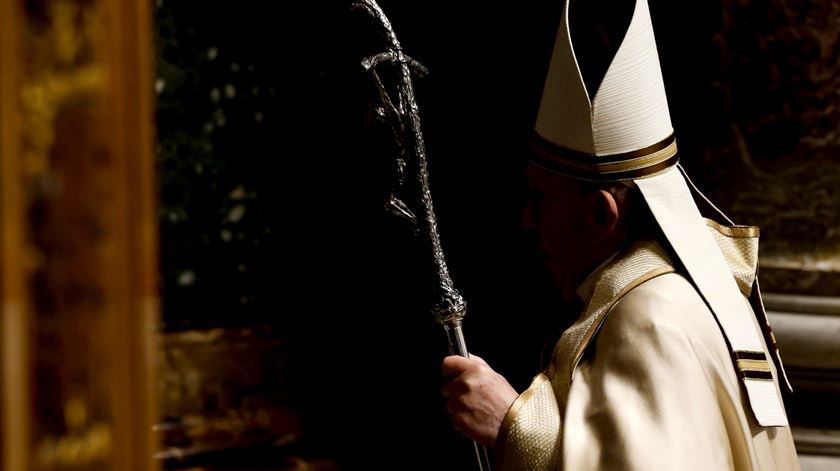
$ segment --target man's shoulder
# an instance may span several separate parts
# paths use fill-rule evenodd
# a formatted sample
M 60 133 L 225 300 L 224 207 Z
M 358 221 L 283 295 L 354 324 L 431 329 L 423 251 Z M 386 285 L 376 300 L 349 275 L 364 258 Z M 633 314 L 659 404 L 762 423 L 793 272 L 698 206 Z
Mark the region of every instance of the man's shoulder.
M 616 303 L 603 325 L 596 341 L 603 341 L 627 343 L 649 342 L 653 339 L 665 339 L 687 341 L 692 345 L 703 344 L 715 349 L 726 348 L 721 331 L 712 313 L 701 296 L 690 281 L 680 273 L 668 273 L 649 280 L 632 289 Z
M 701 296 L 692 283 L 682 274 L 678 272 L 671 272 L 650 279 L 631 289 L 617 301 L 612 310 L 610 317 L 622 316 L 641 316 L 670 317 L 677 310 L 688 308 L 707 308 Z

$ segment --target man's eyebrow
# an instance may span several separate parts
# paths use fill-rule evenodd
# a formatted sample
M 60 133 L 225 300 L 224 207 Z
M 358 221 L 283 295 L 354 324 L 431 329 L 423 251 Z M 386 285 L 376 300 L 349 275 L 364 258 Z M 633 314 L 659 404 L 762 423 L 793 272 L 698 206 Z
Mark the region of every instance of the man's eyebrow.
M 545 192 L 540 188 L 534 185 L 529 185 L 528 190 L 528 196 L 534 199 L 540 199 L 540 200 L 545 198 Z
M 534 187 L 535 185 L 534 178 L 526 174 L 524 179 L 526 184 L 530 187 Z

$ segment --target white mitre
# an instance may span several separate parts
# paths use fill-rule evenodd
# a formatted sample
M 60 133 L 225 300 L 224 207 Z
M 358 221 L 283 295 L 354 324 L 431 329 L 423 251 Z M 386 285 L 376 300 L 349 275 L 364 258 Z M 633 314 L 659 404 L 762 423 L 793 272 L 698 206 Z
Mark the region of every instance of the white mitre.
M 776 383 L 768 379 L 769 365 L 761 339 L 762 333 L 756 329 L 751 308 L 741 293 L 724 257 L 707 228 L 692 194 L 692 189 L 698 198 L 704 198 L 687 180 L 677 162 L 677 153 L 647 0 L 636 0 L 633 16 L 622 42 L 592 100 L 587 92 L 573 47 L 569 28 L 567 0 L 558 32 L 532 140 L 532 162 L 549 170 L 588 181 L 623 181 L 637 186 L 668 241 L 685 268 L 688 275 L 715 315 L 731 348 L 733 361 L 740 375 L 757 422 L 763 426 L 787 426 L 787 420 Z

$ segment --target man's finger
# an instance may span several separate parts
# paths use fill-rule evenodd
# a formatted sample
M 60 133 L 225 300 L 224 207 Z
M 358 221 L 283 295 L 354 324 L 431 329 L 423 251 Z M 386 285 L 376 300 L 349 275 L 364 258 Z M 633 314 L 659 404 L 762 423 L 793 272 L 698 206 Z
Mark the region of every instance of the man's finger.
M 442 363 L 442 373 L 445 378 L 452 378 L 456 377 L 465 371 L 469 366 L 469 360 L 463 357 L 454 355 L 445 357 Z
M 467 400 L 464 396 L 460 395 L 455 395 L 448 398 L 447 403 L 447 411 L 452 415 L 459 415 L 464 413 L 469 412 L 469 407 L 467 404 Z
M 448 381 L 450 382 L 445 383 L 441 389 L 441 392 L 444 397 L 448 398 L 454 393 L 455 383 L 452 381 Z

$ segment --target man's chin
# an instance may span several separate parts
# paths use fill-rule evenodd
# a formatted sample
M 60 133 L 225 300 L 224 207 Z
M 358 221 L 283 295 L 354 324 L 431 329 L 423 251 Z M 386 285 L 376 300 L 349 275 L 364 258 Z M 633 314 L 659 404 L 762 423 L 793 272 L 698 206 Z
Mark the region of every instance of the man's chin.
M 568 266 L 567 262 L 553 258 L 543 251 L 535 250 L 533 253 L 538 260 L 543 272 L 544 279 L 551 284 L 553 295 L 563 302 L 567 302 L 576 300 L 576 294 L 577 284 L 571 280 L 571 275 L 566 273 L 566 269 Z
M 576 300 L 577 296 L 575 288 L 571 288 L 567 286 L 563 286 L 559 285 L 555 282 L 556 291 L 563 302 L 571 302 Z
M 557 293 L 564 302 L 573 301 L 577 296 L 576 292 L 577 286 L 565 272 L 560 271 L 556 265 L 546 263 L 545 265 L 549 272 L 552 283 Z

